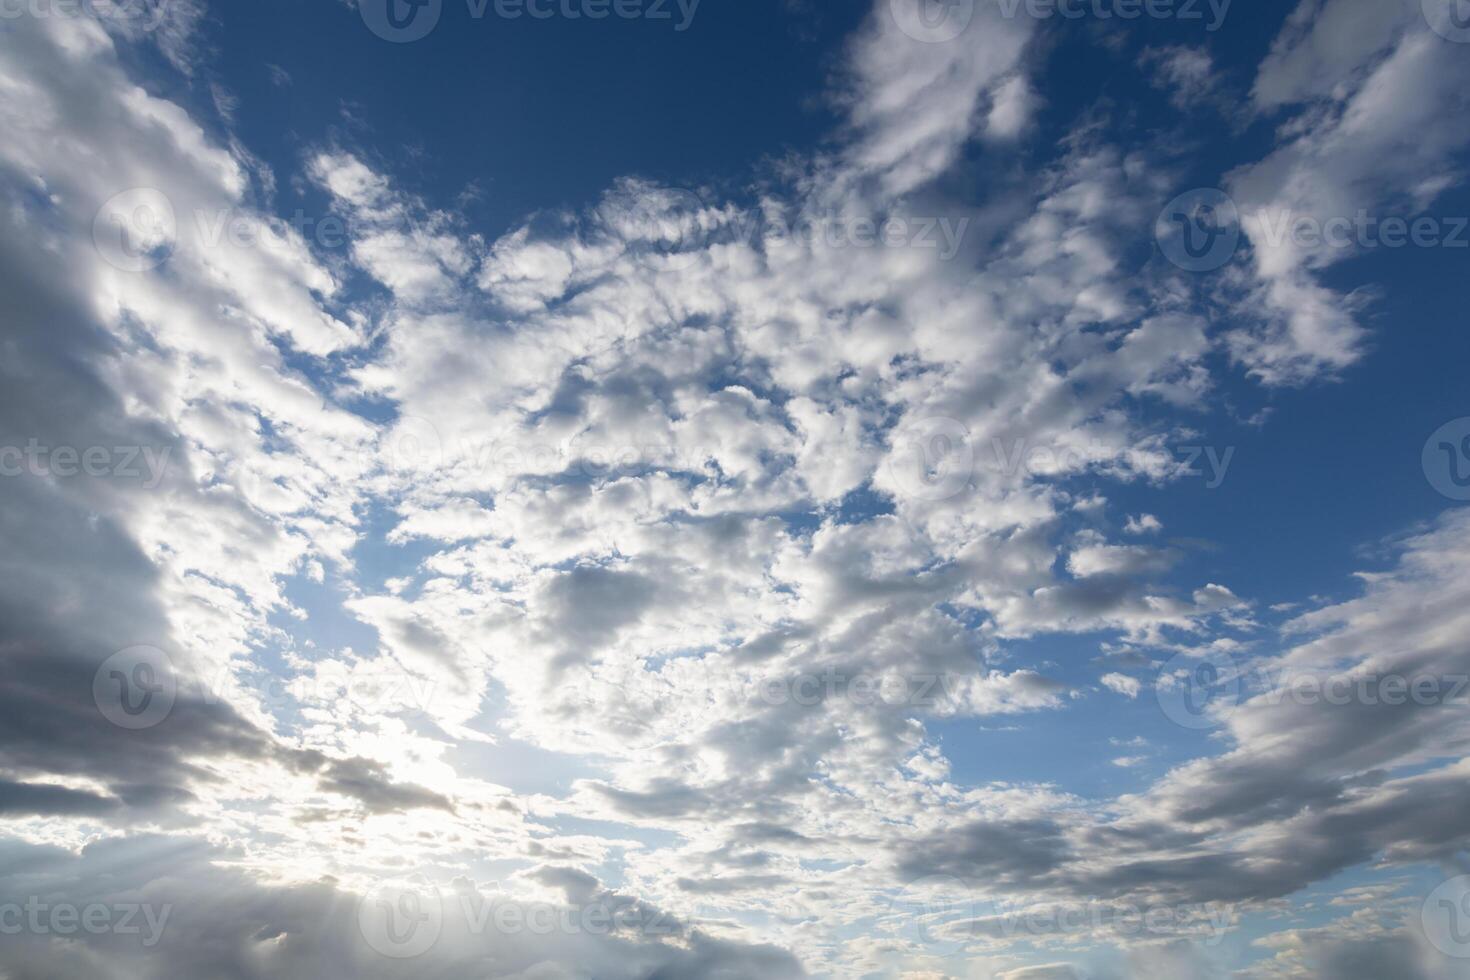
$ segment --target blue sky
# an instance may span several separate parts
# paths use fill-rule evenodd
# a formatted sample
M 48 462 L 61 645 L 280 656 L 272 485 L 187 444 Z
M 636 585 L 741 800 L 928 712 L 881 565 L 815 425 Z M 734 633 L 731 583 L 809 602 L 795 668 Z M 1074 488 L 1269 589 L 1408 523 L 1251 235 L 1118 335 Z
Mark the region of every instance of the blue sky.
M 1452 979 L 1470 970 L 1470 602 L 1470 430 L 1462 286 L 1470 250 L 1470 6 L 1462 0 L 836 0 L 329 0 L 33 2 L 0 10 L 0 373 L 0 658 L 0 848 L 0 974 L 119 977 L 845 977 L 941 980 Z M 99 929 L 69 931 L 54 909 L 99 910 Z

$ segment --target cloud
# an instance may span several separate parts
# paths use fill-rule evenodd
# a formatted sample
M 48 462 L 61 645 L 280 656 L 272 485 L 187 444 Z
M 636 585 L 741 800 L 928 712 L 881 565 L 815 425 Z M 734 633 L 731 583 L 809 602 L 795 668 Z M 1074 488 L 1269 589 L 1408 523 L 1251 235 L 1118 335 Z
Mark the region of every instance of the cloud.
M 1101 679 L 1104 686 L 1113 691 L 1135 700 L 1141 691 L 1141 682 L 1135 678 L 1115 673 L 1105 674 Z
M 1463 90 L 1467 69 L 1459 51 L 1432 32 L 1417 3 L 1352 0 L 1302 0 L 1258 73 L 1253 97 L 1259 111 L 1278 111 L 1304 101 L 1308 105 L 1281 127 L 1281 144 L 1262 161 L 1236 169 L 1227 182 L 1250 242 L 1257 280 L 1248 301 L 1269 311 L 1258 326 L 1234 332 L 1229 341 L 1237 359 L 1268 383 L 1295 383 L 1321 372 L 1337 372 L 1360 358 L 1366 331 L 1358 320 L 1369 296 L 1362 292 L 1342 294 L 1321 284 L 1317 272 L 1381 243 L 1374 233 L 1351 233 L 1345 243 L 1305 238 L 1291 231 L 1302 219 L 1326 230 L 1332 223 L 1355 222 L 1360 213 L 1378 220 L 1414 217 L 1450 186 L 1458 169 L 1453 155 L 1465 146 L 1464 127 L 1444 123 L 1465 117 Z
M 1084 696 L 1045 642 L 1070 635 L 1149 664 L 1157 653 L 1233 653 L 1263 668 L 1338 674 L 1463 671 L 1465 519 L 1453 513 L 1402 543 L 1397 567 L 1365 576 L 1362 597 L 1302 613 L 1279 634 L 1260 633 L 1253 599 L 1184 565 L 1182 550 L 1114 540 L 1123 489 L 1164 489 L 1189 477 L 1174 448 L 1198 443 L 1199 413 L 1219 401 L 1226 352 L 1265 385 L 1310 381 L 1362 356 L 1361 297 L 1324 285 L 1329 258 L 1270 243 L 1254 217 L 1281 205 L 1323 215 L 1364 201 L 1435 200 L 1460 149 L 1455 55 L 1405 19 L 1330 0 L 1295 14 L 1256 77 L 1254 111 L 1282 117 L 1279 146 L 1227 180 L 1247 220 L 1252 270 L 1225 285 L 1248 316 L 1222 331 L 1137 249 L 1172 181 L 1157 144 L 1135 149 L 1111 139 L 1106 107 L 1052 130 L 1030 24 L 984 3 L 964 37 L 933 45 L 905 34 L 886 1 L 861 23 L 829 93 L 844 122 L 821 151 L 785 163 L 753 189 L 620 179 L 583 212 L 534 216 L 489 242 L 340 134 L 308 149 L 297 182 L 353 220 L 346 250 L 330 258 L 273 215 L 274 177 L 234 139 L 229 118 L 204 122 L 136 79 L 129 36 L 84 19 L 24 19 L 1 54 L 0 295 L 6 297 L 0 444 L 151 449 L 159 479 L 6 478 L 0 563 L 0 814 L 15 831 L 0 883 L 12 897 L 173 906 L 169 944 L 156 955 L 108 937 L 58 945 L 34 935 L 7 947 L 3 970 L 128 978 L 171 975 L 777 977 L 923 966 L 925 951 L 875 926 L 914 879 L 951 878 L 988 900 L 1231 903 L 1258 909 L 1356 865 L 1450 861 L 1465 845 L 1464 725 L 1420 705 L 1304 705 L 1257 690 L 1220 718 L 1219 748 L 1118 799 L 1077 798 L 1036 771 L 1002 784 L 965 772 L 949 733 L 1002 713 L 1026 727 Z M 484 897 L 497 877 L 518 904 L 618 901 L 675 922 L 677 934 L 494 938 L 451 927 L 424 964 L 384 961 L 361 934 L 360 901 L 385 874 Z M 157 648 L 177 689 L 164 719 L 135 731 L 109 721 L 93 684 L 109 655 L 141 645 Z M 1414 970 L 1410 940 L 1394 934 L 1361 949 L 1319 936 L 1282 941 L 1284 971 L 1310 958 Z M 1119 953 L 1131 976 L 1216 976 L 1214 960 L 1186 942 Z M 1171 48 L 1144 58 L 1192 105 L 1217 90 L 1209 55 Z M 205 56 L 183 15 L 156 41 L 185 72 Z M 951 179 L 981 146 L 995 177 L 957 201 Z M 1000 977 L 1107 976 L 1091 966 L 1011 966 Z M 336 672 L 390 679 L 387 697 L 329 683 Z M 1104 687 L 1141 702 L 1138 677 L 1108 672 Z M 1032 160 L 1026 136 L 1043 130 L 1056 155 Z M 1123 524 L 1134 539 L 1163 527 L 1146 513 Z

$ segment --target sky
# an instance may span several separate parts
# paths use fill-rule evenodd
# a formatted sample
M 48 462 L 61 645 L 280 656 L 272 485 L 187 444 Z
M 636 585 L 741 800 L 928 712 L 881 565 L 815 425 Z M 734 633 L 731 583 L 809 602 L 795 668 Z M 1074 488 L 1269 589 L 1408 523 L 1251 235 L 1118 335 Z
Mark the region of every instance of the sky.
M 1452 0 L 0 0 L 0 980 L 215 978 L 1118 980 L 1458 980 L 1470 972 L 1470 350 L 1463 304 L 1470 240 L 1470 1 Z

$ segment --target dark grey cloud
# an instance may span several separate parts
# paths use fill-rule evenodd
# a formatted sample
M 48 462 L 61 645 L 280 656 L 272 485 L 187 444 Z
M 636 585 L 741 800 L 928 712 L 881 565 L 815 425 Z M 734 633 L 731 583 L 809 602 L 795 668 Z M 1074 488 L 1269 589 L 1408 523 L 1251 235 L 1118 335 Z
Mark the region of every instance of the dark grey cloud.
M 770 947 L 745 945 L 715 938 L 660 915 L 671 927 L 666 937 L 614 931 L 604 935 L 581 929 L 541 937 L 524 930 L 476 929 L 461 913 L 452 893 L 446 893 L 442 935 L 426 953 L 408 960 L 383 956 L 367 942 L 359 922 L 360 897 L 331 880 L 291 886 L 265 884 L 247 874 L 212 863 L 234 856 L 194 840 L 163 837 L 137 837 L 93 843 L 77 854 L 11 842 L 0 843 L 0 904 L 26 905 L 42 895 L 47 906 L 146 905 L 163 925 L 154 944 L 144 945 L 149 933 L 74 933 L 63 942 L 47 926 L 49 912 L 41 912 L 42 928 L 5 936 L 5 973 L 17 979 L 95 976 L 104 980 L 161 980 L 180 976 L 243 980 L 263 980 L 268 977 L 369 978 L 376 980 L 463 976 L 593 976 L 631 980 L 742 980 L 755 976 L 780 980 L 804 975 L 789 953 Z M 600 897 L 613 894 L 577 879 L 574 889 Z M 653 921 L 653 909 L 640 909 L 639 922 Z
M 120 805 L 120 801 L 115 798 L 56 785 L 20 783 L 0 780 L 0 815 L 34 816 L 39 815 L 78 816 L 99 816 L 114 812 Z
M 1065 864 L 1071 852 L 1062 827 L 1050 819 L 1013 821 L 975 821 L 961 828 L 905 843 L 899 853 L 898 870 L 907 880 L 940 875 L 952 877 L 961 881 L 1033 889 L 1041 886 Z

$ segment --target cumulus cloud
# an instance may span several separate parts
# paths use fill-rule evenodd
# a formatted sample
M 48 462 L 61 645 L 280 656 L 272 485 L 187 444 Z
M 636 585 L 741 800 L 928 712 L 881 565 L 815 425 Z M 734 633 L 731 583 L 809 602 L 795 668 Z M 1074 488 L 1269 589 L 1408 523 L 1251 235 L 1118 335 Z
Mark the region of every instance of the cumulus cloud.
M 1282 122 L 1280 146 L 1229 176 L 1250 238 L 1249 321 L 1220 330 L 1138 249 L 1172 183 L 1158 145 L 1135 150 L 1108 139 L 1100 114 L 1072 120 L 1042 166 L 1023 159 L 1045 103 L 1033 22 L 983 2 L 962 37 L 932 44 L 903 30 L 915 6 L 884 0 L 858 26 L 828 94 L 844 118 L 830 143 L 751 188 L 683 187 L 627 176 L 578 214 L 535 215 L 489 241 L 339 132 L 308 147 L 295 180 L 352 220 L 348 248 L 330 261 L 273 214 L 274 179 L 217 118 L 206 123 L 136 79 L 131 45 L 151 40 L 186 74 L 205 56 L 192 3 L 149 40 L 85 18 L 23 18 L 0 54 L 0 296 L 6 296 L 0 445 L 103 447 L 162 463 L 146 477 L 9 477 L 0 509 L 0 816 L 10 830 L 0 898 L 173 908 L 166 956 L 113 936 L 58 945 L 36 934 L 5 948 L 0 969 L 22 975 L 717 977 L 934 973 L 895 907 L 957 888 L 965 902 L 1210 903 L 1259 909 L 1357 864 L 1450 863 L 1465 846 L 1465 719 L 1427 706 L 1304 704 L 1253 687 L 1213 714 L 1219 746 L 1128 796 L 1084 799 L 1044 779 L 976 780 L 949 738 L 1002 715 L 1019 728 L 1065 711 L 1096 688 L 1035 648 L 1080 638 L 1133 656 L 1097 683 L 1144 707 L 1143 668 L 1168 655 L 1323 678 L 1464 671 L 1466 519 L 1453 513 L 1402 543 L 1397 567 L 1365 577 L 1361 597 L 1304 611 L 1265 641 L 1246 587 L 1212 580 L 1155 539 L 1164 522 L 1111 498 L 1192 478 L 1175 447 L 1195 444 L 1229 356 L 1264 383 L 1305 382 L 1362 356 L 1358 299 L 1322 284 L 1327 257 L 1272 245 L 1258 219 L 1278 206 L 1326 214 L 1366 201 L 1435 199 L 1464 138 L 1430 123 L 1460 109 L 1458 55 L 1403 16 L 1345 0 L 1305 1 L 1259 70 L 1252 108 Z M 362 930 L 361 903 L 389 875 L 459 902 L 503 891 L 515 906 L 613 903 L 673 922 L 673 933 L 488 937 L 449 921 L 427 961 L 385 959 Z M 1218 976 L 1198 942 L 1216 910 L 1195 909 L 1097 968 L 1058 962 L 1078 930 L 1037 930 L 1027 965 L 973 908 L 927 935 L 974 946 L 995 978 Z M 1319 960 L 1438 975 L 1399 931 L 1365 941 L 1299 932 L 1273 938 L 1275 976 Z M 1172 47 L 1143 56 L 1183 103 L 1205 100 L 1219 83 L 1207 53 Z M 107 715 L 97 683 L 157 683 L 170 684 L 167 717 L 135 730 Z M 959 198 L 944 184 L 978 147 L 1006 161 L 993 186 Z M 145 647 L 148 671 L 108 673 L 109 656 Z

